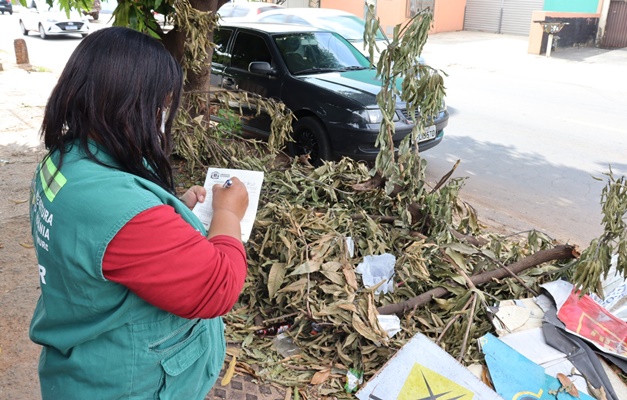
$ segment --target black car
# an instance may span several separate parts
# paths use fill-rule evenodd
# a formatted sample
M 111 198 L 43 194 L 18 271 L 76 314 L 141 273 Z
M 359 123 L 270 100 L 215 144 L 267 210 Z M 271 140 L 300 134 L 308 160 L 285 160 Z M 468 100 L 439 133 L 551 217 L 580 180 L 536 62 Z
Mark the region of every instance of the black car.
M 11 0 L 0 0 L 0 11 L 3 15 L 6 12 L 8 12 L 11 16 L 13 12 L 12 4 Z
M 293 125 L 293 137 L 297 144 L 291 148 L 294 154 L 309 154 L 312 160 L 333 159 L 344 156 L 357 160 L 373 161 L 380 150 L 375 144 L 383 116 L 375 98 L 381 89 L 381 83 L 366 57 L 357 49 L 339 34 L 306 26 L 283 24 L 241 23 L 223 23 L 214 33 L 214 41 L 217 46 L 214 50 L 211 69 L 211 85 L 226 89 L 236 89 L 256 93 L 264 97 L 280 100 L 293 112 L 297 119 Z M 440 143 L 449 115 L 444 105 L 441 111 L 419 140 L 419 150 L 424 151 Z M 411 132 L 413 124 L 408 116 L 403 103 L 398 103 L 396 112 L 394 141 L 396 145 Z M 244 131 L 267 137 L 270 130 L 270 117 L 266 115 L 255 117 L 250 113 L 244 120 Z

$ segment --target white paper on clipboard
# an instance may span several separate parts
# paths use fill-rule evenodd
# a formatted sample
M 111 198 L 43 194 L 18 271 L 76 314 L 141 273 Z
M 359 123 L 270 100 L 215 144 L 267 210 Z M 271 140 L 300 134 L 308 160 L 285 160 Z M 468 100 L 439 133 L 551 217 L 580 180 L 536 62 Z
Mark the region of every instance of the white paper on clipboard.
M 236 176 L 245 185 L 248 191 L 249 199 L 249 205 L 241 222 L 241 239 L 244 243 L 248 241 L 255 221 L 260 195 L 261 188 L 263 183 L 264 173 L 260 171 L 233 169 L 215 168 L 209 167 L 204 185 L 207 191 L 207 197 L 203 203 L 198 203 L 192 210 L 207 229 L 213 217 L 212 200 L 212 187 L 216 184 L 224 184 L 226 180 Z

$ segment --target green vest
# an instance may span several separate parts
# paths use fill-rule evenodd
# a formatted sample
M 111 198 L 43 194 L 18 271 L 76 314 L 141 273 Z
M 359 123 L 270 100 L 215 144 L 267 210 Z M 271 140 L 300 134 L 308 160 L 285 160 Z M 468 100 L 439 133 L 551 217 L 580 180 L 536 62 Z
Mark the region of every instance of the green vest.
M 207 232 L 194 214 L 177 198 L 153 183 L 131 174 L 100 165 L 88 159 L 78 145 L 73 145 L 65 155 L 61 169 L 57 172 L 58 153 L 41 164 L 34 178 L 30 217 L 39 267 L 41 293 L 30 327 L 30 339 L 43 346 L 39 364 L 39 375 L 43 400 L 100 399 L 203 399 L 215 382 L 225 357 L 224 325 L 221 318 L 191 320 L 179 317 L 148 304 L 124 286 L 104 279 L 101 262 L 109 242 L 128 221 L 146 209 L 163 204 L 169 205 L 204 236 Z M 114 164 L 109 156 L 90 142 L 90 147 L 100 160 Z

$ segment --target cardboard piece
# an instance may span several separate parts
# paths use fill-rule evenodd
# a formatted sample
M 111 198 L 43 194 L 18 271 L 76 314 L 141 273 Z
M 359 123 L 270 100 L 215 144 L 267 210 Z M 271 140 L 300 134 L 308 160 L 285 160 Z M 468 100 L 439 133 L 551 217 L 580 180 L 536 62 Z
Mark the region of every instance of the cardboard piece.
M 361 400 L 404 400 L 427 399 L 502 400 L 502 398 L 480 380 L 467 369 L 426 336 L 421 334 L 417 334 L 402 347 L 357 393 L 356 397 Z
M 579 397 L 575 397 L 561 390 L 562 386 L 558 379 L 547 374 L 543 368 L 516 351 L 495 336 L 489 333 L 480 338 L 479 342 L 494 385 L 498 394 L 506 399 L 572 400 L 576 399 L 585 400 L 594 400 L 594 398 L 584 393 L 579 392 Z

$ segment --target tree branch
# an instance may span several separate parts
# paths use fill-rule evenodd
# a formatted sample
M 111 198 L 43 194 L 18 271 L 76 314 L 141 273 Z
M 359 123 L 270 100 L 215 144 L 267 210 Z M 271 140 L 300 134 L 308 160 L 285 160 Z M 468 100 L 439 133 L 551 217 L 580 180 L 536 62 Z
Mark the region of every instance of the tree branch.
M 575 246 L 569 245 L 559 245 L 551 249 L 542 250 L 510 265 L 508 269 L 500 268 L 471 276 L 470 278 L 473 284 L 477 286 L 484 284 L 494 279 L 501 279 L 510 276 L 510 272 L 516 274 L 546 262 L 562 259 L 576 258 L 580 257 Z M 448 290 L 443 287 L 436 287 L 420 295 L 400 303 L 391 304 L 379 307 L 377 310 L 379 314 L 384 315 L 397 314 L 401 315 L 414 308 L 426 304 L 434 298 L 438 298 L 447 294 Z

